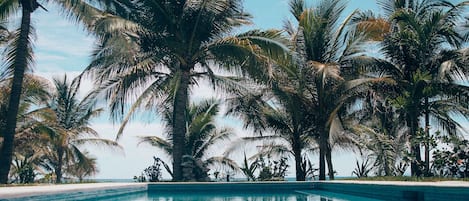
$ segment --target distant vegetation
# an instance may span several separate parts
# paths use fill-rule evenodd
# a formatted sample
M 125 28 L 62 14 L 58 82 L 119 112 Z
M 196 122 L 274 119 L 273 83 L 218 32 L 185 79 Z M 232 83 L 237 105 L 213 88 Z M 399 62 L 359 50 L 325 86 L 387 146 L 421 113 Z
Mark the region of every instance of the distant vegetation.
M 96 105 L 97 98 L 104 97 L 113 120 L 122 124 L 116 138 L 121 136 L 126 126 L 139 111 L 153 112 L 165 123 L 165 129 L 152 136 L 142 136 L 140 140 L 164 151 L 171 160 L 166 162 L 155 156 L 153 164 L 135 177 L 136 181 L 161 181 L 162 172 L 167 171 L 174 181 L 227 181 L 236 174 L 244 174 L 249 181 L 284 180 L 287 171 L 295 172 L 296 181 L 335 179 L 332 152 L 340 149 L 355 152 L 363 158 L 349 166 L 356 166 L 353 174 L 361 179 L 371 177 L 388 180 L 433 180 L 437 178 L 466 179 L 469 175 L 469 151 L 467 135 L 469 115 L 469 33 L 468 0 L 454 4 L 441 0 L 396 0 L 378 1 L 381 10 L 346 12 L 345 0 L 289 1 L 292 18 L 280 30 L 255 30 L 234 34 L 234 30 L 251 23 L 251 16 L 244 12 L 242 0 L 205 0 L 199 1 L 177 0 L 124 0 L 98 1 L 91 5 L 84 1 L 51 1 L 64 8 L 64 13 L 97 38 L 91 62 L 80 76 L 70 81 L 66 77 L 50 82 L 31 73 L 30 66 L 33 62 L 31 13 L 44 6 L 34 1 L 0 1 L 0 41 L 5 50 L 3 68 L 0 74 L 0 183 L 62 182 L 64 178 L 82 179 L 97 173 L 96 159 L 81 146 L 88 143 L 120 149 L 118 142 L 101 139 L 89 123 L 104 110 Z M 211 87 L 225 95 L 223 100 L 192 100 L 193 90 L 202 81 L 209 81 Z M 217 125 L 216 118 L 227 115 L 239 119 L 249 134 L 237 139 L 234 130 Z M 84 95 L 78 93 L 82 77 L 91 77 L 95 82 L 95 90 Z M 231 159 L 232 154 L 252 145 L 257 152 L 239 161 Z M 21 26 L 12 31 L 4 21 L 11 20 L 21 12 Z M 224 154 L 214 155 L 208 151 L 217 146 L 223 147 Z M 408 173 L 413 177 L 404 177 Z

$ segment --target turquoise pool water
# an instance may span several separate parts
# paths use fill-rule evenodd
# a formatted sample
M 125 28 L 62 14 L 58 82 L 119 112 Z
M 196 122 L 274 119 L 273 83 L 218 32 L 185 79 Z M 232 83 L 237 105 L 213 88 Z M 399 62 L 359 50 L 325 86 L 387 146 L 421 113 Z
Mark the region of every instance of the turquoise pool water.
M 159 193 L 145 192 L 128 194 L 126 195 L 107 197 L 99 199 L 90 199 L 85 201 L 163 201 L 382 201 L 380 200 L 348 195 L 321 191 L 314 191 L 310 190 L 306 191 L 298 191 L 276 192 L 274 188 L 271 192 L 260 192 L 238 193 L 174 193 L 176 192 L 168 193 Z

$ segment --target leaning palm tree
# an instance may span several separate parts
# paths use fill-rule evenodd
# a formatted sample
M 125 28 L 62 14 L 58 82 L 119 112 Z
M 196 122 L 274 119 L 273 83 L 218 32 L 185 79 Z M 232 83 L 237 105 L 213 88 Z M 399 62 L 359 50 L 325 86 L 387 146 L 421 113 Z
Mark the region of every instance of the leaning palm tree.
M 0 183 L 8 183 L 9 165 L 11 161 L 14 148 L 14 137 L 16 125 L 16 121 L 22 88 L 23 81 L 25 72 L 31 71 L 31 65 L 34 63 L 32 47 L 34 28 L 31 21 L 31 14 L 39 8 L 46 10 L 37 0 L 9 0 L 0 2 L 0 21 L 7 21 L 14 18 L 19 14 L 21 17 L 20 27 L 13 34 L 11 42 L 7 47 L 6 64 L 6 74 L 11 75 L 13 79 L 11 87 L 12 90 L 9 99 L 7 120 L 4 133 L 4 144 L 0 151 Z M 82 23 L 91 31 L 90 27 L 94 26 L 97 17 L 103 13 L 83 1 L 66 0 L 64 1 L 49 1 L 58 5 L 63 8 L 65 14 L 74 21 Z
M 154 1 L 144 0 L 135 1 L 117 0 L 114 5 L 108 8 L 113 15 L 107 15 L 108 23 L 102 23 L 96 27 L 97 32 L 101 33 L 101 44 L 97 49 L 92 63 L 86 71 L 94 74 L 100 91 L 104 92 L 109 101 L 112 115 L 118 119 L 123 120 L 123 127 L 136 110 L 145 106 L 154 110 L 157 105 L 165 104 L 171 106 L 172 116 L 173 165 L 174 181 L 182 180 L 182 160 L 184 153 L 184 137 L 187 132 L 186 121 L 191 88 L 203 79 L 209 80 L 216 88 L 233 92 L 242 89 L 241 85 L 236 84 L 237 79 L 233 77 L 225 77 L 215 74 L 216 69 L 221 69 L 241 75 L 248 74 L 260 79 L 254 75 L 267 74 L 268 70 L 264 69 L 267 54 L 276 54 L 285 48 L 279 42 L 281 37 L 279 31 L 252 31 L 232 36 L 227 35 L 234 29 L 249 23 L 249 15 L 243 12 L 241 0 L 204 0 L 200 1 L 182 0 L 169 1 L 161 0 Z M 264 47 L 277 47 L 266 52 Z M 129 109 L 126 117 L 122 119 L 127 109 Z M 127 108 L 130 102 L 133 105 Z
M 0 183 L 7 183 L 10 166 L 12 159 L 14 144 L 13 145 L 16 125 L 16 119 L 18 112 L 23 81 L 25 72 L 29 67 L 32 62 L 31 39 L 31 30 L 32 26 L 31 21 L 31 13 L 38 8 L 39 4 L 35 1 L 13 1 L 2 1 L 0 5 L 0 18 L 3 20 L 10 15 L 11 10 L 16 10 L 20 3 L 22 11 L 21 25 L 17 32 L 12 46 L 8 52 L 8 70 L 13 72 L 13 79 L 11 87 L 12 90 L 10 94 L 9 102 L 7 111 L 8 113 L 3 137 L 4 139 L 3 145 L 0 154 Z
M 197 104 L 191 104 L 188 109 L 187 124 L 187 131 L 184 142 L 184 155 L 186 165 L 183 165 L 184 173 L 184 180 L 189 180 L 206 181 L 208 169 L 204 168 L 217 164 L 227 166 L 232 169 L 236 170 L 237 166 L 235 162 L 228 158 L 223 156 L 217 157 L 211 157 L 208 155 L 211 147 L 227 139 L 234 134 L 231 129 L 225 128 L 217 129 L 215 119 L 216 116 L 219 112 L 220 106 L 219 102 L 213 99 L 210 99 Z M 173 120 L 170 111 L 165 116 L 165 122 L 167 126 L 167 140 L 156 136 L 146 136 L 140 137 L 142 143 L 148 143 L 163 150 L 168 154 L 171 155 L 174 150 L 173 142 L 171 141 L 173 133 L 171 125 Z
M 49 107 L 43 110 L 41 116 L 43 120 L 41 129 L 46 140 L 49 151 L 46 156 L 47 164 L 53 169 L 56 176 L 56 183 L 61 183 L 63 175 L 63 168 L 72 165 L 90 164 L 90 159 L 87 155 L 87 152 L 82 151 L 80 145 L 88 144 L 99 145 L 104 145 L 110 147 L 121 147 L 114 141 L 99 138 L 98 133 L 90 127 L 90 122 L 93 118 L 98 116 L 103 110 L 100 108 L 95 110 L 95 100 L 91 100 L 89 95 L 81 100 L 77 98 L 79 86 L 76 79 L 70 83 L 67 79 L 67 75 L 62 79 L 54 79 L 55 89 Z

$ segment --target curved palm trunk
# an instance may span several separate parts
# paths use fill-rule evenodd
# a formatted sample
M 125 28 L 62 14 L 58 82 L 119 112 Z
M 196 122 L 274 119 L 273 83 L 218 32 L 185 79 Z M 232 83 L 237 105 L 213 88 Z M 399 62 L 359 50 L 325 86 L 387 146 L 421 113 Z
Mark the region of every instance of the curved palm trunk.
M 0 155 L 0 183 L 4 184 L 8 182 L 8 175 L 10 170 L 14 146 L 14 138 L 17 120 L 18 109 L 22 90 L 22 85 L 24 77 L 24 73 L 27 65 L 27 59 L 29 43 L 29 35 L 31 27 L 31 14 L 33 10 L 29 4 L 33 1 L 29 1 L 30 3 L 24 3 L 22 0 L 22 14 L 20 30 L 16 48 L 16 55 L 14 59 L 14 73 L 12 82 L 11 91 L 7 113 L 6 126 L 4 132 L 4 140 Z
M 182 181 L 183 177 L 182 164 L 182 160 L 184 153 L 185 144 L 186 124 L 186 113 L 189 100 L 188 89 L 189 86 L 190 72 L 189 70 L 184 70 L 181 72 L 181 76 L 178 88 L 174 99 L 173 118 L 173 181 Z

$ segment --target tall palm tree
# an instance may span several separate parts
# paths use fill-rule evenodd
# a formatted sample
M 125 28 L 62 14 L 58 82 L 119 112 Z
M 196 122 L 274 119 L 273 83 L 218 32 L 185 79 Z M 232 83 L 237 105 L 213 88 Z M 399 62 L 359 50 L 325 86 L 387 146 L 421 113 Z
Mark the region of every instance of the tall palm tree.
M 34 28 L 31 22 L 31 15 L 36 9 L 40 8 L 47 10 L 36 0 L 8 0 L 0 2 L 0 21 L 7 21 L 12 18 L 20 12 L 21 18 L 20 26 L 13 35 L 14 38 L 7 48 L 7 63 L 6 74 L 12 75 L 13 79 L 11 87 L 12 90 L 10 95 L 8 107 L 8 116 L 4 132 L 4 144 L 0 151 L 0 183 L 7 183 L 10 166 L 9 165 L 11 161 L 14 148 L 14 138 L 19 104 L 23 81 L 25 72 L 29 71 L 32 64 L 34 63 L 33 58 L 32 43 Z M 63 1 L 50 1 L 63 8 L 66 15 L 77 22 L 84 23 L 89 31 L 93 27 L 98 16 L 103 13 L 84 1 L 67 0 Z
M 442 127 L 444 131 L 450 134 L 455 134 L 457 128 L 462 126 L 454 118 L 454 114 L 459 114 L 467 118 L 467 101 L 468 87 L 461 84 L 461 80 L 467 80 L 468 67 L 464 62 L 464 51 L 458 50 L 463 44 L 464 35 L 458 31 L 458 23 L 463 13 L 464 7 L 469 5 L 467 1 L 454 5 L 446 1 L 428 1 L 424 0 L 414 1 L 399 1 L 380 1 L 381 5 L 385 12 L 385 20 L 370 20 L 379 21 L 383 26 L 383 21 L 387 21 L 388 32 L 383 33 L 382 52 L 386 61 L 380 61 L 379 68 L 374 75 L 388 75 L 398 82 L 392 87 L 388 87 L 388 94 L 392 94 L 393 103 L 401 114 L 408 128 L 408 139 L 415 138 L 419 129 L 423 127 L 426 135 L 430 135 L 430 120 Z M 415 143 L 411 145 L 410 151 L 413 158 L 411 166 L 412 175 L 420 175 L 422 171 L 418 164 L 422 164 L 420 143 Z M 430 155 L 426 146 L 425 160 L 426 164 L 424 169 L 428 174 Z M 424 120 L 424 126 L 421 126 L 420 120 Z
M 203 169 L 208 166 L 219 164 L 224 165 L 236 170 L 237 166 L 235 162 L 228 158 L 223 156 L 217 157 L 212 157 L 208 155 L 211 147 L 216 144 L 228 139 L 234 134 L 231 129 L 227 128 L 218 129 L 216 126 L 215 118 L 218 114 L 220 109 L 220 103 L 214 99 L 210 99 L 197 104 L 191 104 L 188 109 L 187 124 L 187 131 L 184 142 L 184 154 L 185 158 L 195 162 L 199 161 L 202 162 L 202 167 L 197 167 L 197 164 L 193 164 L 195 165 L 194 169 L 186 169 L 190 172 L 195 171 L 198 169 Z M 171 126 L 172 122 L 172 114 L 168 111 L 165 116 L 165 121 L 167 125 L 167 140 L 156 136 L 146 136 L 140 137 L 142 143 L 148 143 L 163 150 L 168 154 L 171 155 L 174 150 L 174 145 L 171 139 L 172 139 L 173 131 Z M 204 181 L 207 176 L 205 170 L 202 170 L 202 175 L 195 175 L 195 178 L 184 178 L 184 180 L 192 180 L 192 179 Z
M 109 8 L 114 15 L 107 15 L 109 24 L 115 23 L 111 30 L 107 29 L 100 29 L 101 43 L 97 49 L 92 63 L 87 70 L 95 74 L 100 90 L 105 93 L 110 102 L 112 114 L 117 119 L 125 114 L 126 110 L 130 109 L 123 121 L 124 127 L 131 115 L 141 106 L 147 106 L 151 108 L 159 103 L 171 103 L 173 139 L 174 146 L 173 153 L 173 165 L 174 181 L 182 180 L 182 157 L 184 153 L 184 137 L 187 132 L 186 125 L 187 108 L 189 103 L 191 88 L 202 79 L 209 80 L 216 88 L 234 91 L 244 88 L 236 83 L 236 79 L 232 77 L 225 77 L 215 74 L 216 69 L 222 69 L 239 74 L 260 75 L 268 72 L 264 66 L 267 54 L 275 54 L 284 49 L 283 45 L 279 43 L 281 37 L 279 31 L 252 31 L 232 36 L 228 35 L 231 31 L 240 26 L 249 23 L 249 15 L 243 12 L 241 0 L 204 0 L 200 1 L 182 0 L 169 1 L 161 0 L 154 1 L 144 0 L 135 1 L 115 0 L 115 5 Z M 264 47 L 278 47 L 269 51 L 264 51 Z M 129 102 L 133 103 L 128 109 Z
M 23 78 L 24 80 L 24 74 L 32 62 L 31 39 L 32 28 L 31 19 L 31 13 L 39 7 L 38 1 L 2 1 L 0 5 L 0 17 L 2 20 L 10 14 L 10 10 L 16 10 L 19 4 L 21 6 L 22 12 L 21 23 L 20 27 L 17 31 L 13 44 L 14 47 L 8 51 L 8 70 L 13 72 L 13 78 L 7 113 L 8 113 L 3 137 L 4 139 L 3 145 L 0 154 L 0 183 L 7 183 L 14 146 L 14 138 L 16 126 L 16 121 L 22 88 Z
M 50 150 L 47 155 L 48 164 L 52 167 L 56 176 L 56 183 L 61 183 L 63 175 L 63 168 L 75 164 L 81 165 L 83 162 L 85 166 L 90 163 L 90 159 L 85 151 L 80 150 L 80 145 L 86 144 L 101 145 L 105 145 L 109 147 L 121 147 L 114 141 L 105 139 L 101 139 L 96 131 L 90 127 L 90 122 L 93 118 L 98 116 L 103 110 L 100 108 L 95 110 L 95 100 L 90 99 L 91 95 L 79 100 L 78 94 L 79 85 L 76 79 L 70 83 L 67 79 L 67 75 L 62 79 L 54 79 L 55 90 L 48 108 L 42 112 L 43 124 L 42 129 Z
M 356 13 L 346 16 L 343 22 L 339 23 L 345 9 L 345 4 L 342 0 L 321 1 L 314 7 L 308 8 L 303 0 L 292 0 L 290 4 L 292 13 L 297 21 L 297 27 L 289 23 L 286 27 L 296 49 L 296 68 L 303 69 L 309 69 L 309 79 L 305 86 L 305 92 L 309 93 L 310 111 L 314 113 L 312 118 L 312 132 L 318 141 L 319 149 L 319 179 L 324 181 L 326 162 L 329 169 L 329 177 L 333 180 L 334 174 L 331 155 L 333 142 L 340 142 L 339 138 L 350 142 L 347 137 L 342 136 L 343 128 L 339 113 L 343 114 L 356 99 L 360 97 L 367 86 L 374 82 L 386 81 L 364 77 L 360 77 L 356 66 L 363 65 L 363 43 L 370 39 L 368 35 L 355 28 L 352 20 Z

